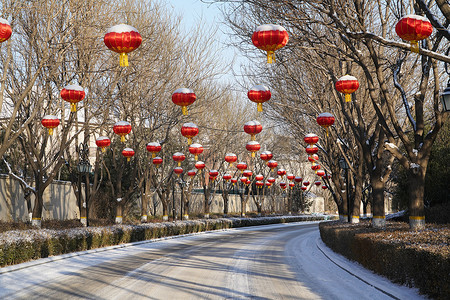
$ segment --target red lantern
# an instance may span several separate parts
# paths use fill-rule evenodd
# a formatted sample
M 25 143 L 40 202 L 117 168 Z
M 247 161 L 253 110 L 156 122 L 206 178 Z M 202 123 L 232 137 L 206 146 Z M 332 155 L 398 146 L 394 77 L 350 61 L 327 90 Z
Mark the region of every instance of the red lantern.
M 71 112 L 76 112 L 76 103 L 77 103 L 83 100 L 85 96 L 85 92 L 83 88 L 77 84 L 70 84 L 72 85 L 68 85 L 62 89 L 60 94 L 62 99 L 70 103 L 71 105 Z
M 305 186 L 301 186 L 301 190 L 304 191 L 306 191 L 307 187 Z
M 309 155 L 316 154 L 318 151 L 319 150 L 317 146 L 313 145 L 308 145 L 305 149 L 305 150 Z
M 161 157 L 156 157 L 152 159 L 152 163 L 157 167 L 162 164 L 163 160 Z
M 203 151 L 204 150 L 201 144 L 195 143 L 189 146 L 189 152 L 193 155 L 194 155 L 196 162 L 198 159 L 198 155 L 200 155 Z
M 289 174 L 286 176 L 289 181 L 290 181 L 294 180 L 295 176 L 294 174 Z
M 233 163 L 237 161 L 237 157 L 236 154 L 232 153 L 227 153 L 225 156 L 225 161 L 229 163 L 230 168 L 231 168 Z M 245 166 L 244 170 L 246 168 Z
M 237 179 L 235 178 L 231 178 L 231 182 L 234 186 L 235 183 L 237 183 Z
M 187 106 L 188 106 L 195 102 L 196 98 L 196 96 L 193 90 L 185 88 L 181 88 L 176 90 L 175 91 L 172 95 L 172 101 L 173 103 L 182 107 L 182 111 L 183 115 L 188 115 L 188 113 Z
M 321 177 L 325 175 L 325 171 L 323 170 L 317 170 L 316 174 L 320 177 Z
M 193 178 L 196 174 L 196 170 L 189 170 L 187 173 L 187 175 L 191 178 Z
M 267 63 L 272 63 L 272 61 L 275 61 L 275 56 L 274 51 L 280 49 L 286 45 L 289 39 L 288 33 L 282 26 L 278 25 L 268 24 L 258 26 L 252 36 L 252 41 L 255 46 L 260 49 L 267 52 Z
M 255 180 L 260 181 L 262 181 L 264 178 L 265 177 L 261 174 L 259 174 L 255 176 Z
M 275 160 L 271 160 L 267 162 L 267 166 L 273 171 L 275 167 L 276 168 L 278 165 L 278 164 Z
M 258 181 L 254 184 L 256 184 L 257 188 L 262 188 L 264 186 L 264 182 L 260 181 Z
M 175 167 L 173 170 L 176 175 L 177 173 L 178 178 L 183 172 L 183 168 L 178 166 L 179 167 Z
M 271 93 L 269 89 L 269 88 L 263 85 L 256 85 L 249 90 L 247 94 L 249 99 L 253 102 L 257 103 L 257 109 L 258 113 L 263 111 L 262 104 L 263 103 L 271 99 Z
M 395 30 L 398 36 L 404 40 L 411 42 L 411 51 L 419 54 L 419 48 L 418 41 L 428 38 L 431 34 L 433 30 L 432 26 L 429 20 L 424 17 L 416 15 L 407 15 L 399 20 L 395 27 Z
M 192 138 L 196 136 L 199 132 L 199 130 L 196 124 L 192 123 L 184 123 L 181 128 L 181 133 L 184 137 L 188 138 L 188 145 L 191 145 L 192 141 Z
M 313 171 L 316 171 L 320 169 L 322 167 L 319 165 L 312 165 L 311 168 Z
M 263 151 L 260 155 L 260 157 L 262 160 L 267 162 L 268 161 L 272 159 L 273 158 L 273 154 L 269 151 Z
M 51 115 L 47 115 L 42 118 L 41 123 L 44 127 L 48 129 L 49 135 L 53 135 L 53 129 L 57 127 L 60 123 L 60 121 L 57 116 Z
M 108 137 L 104 136 L 101 136 L 96 139 L 96 145 L 101 148 L 102 152 L 104 152 L 106 151 L 106 147 L 110 146 L 111 142 L 111 141 Z
M 244 124 L 244 130 L 247 134 L 251 135 L 251 141 L 255 141 L 255 135 L 258 134 L 262 131 L 262 125 L 257 121 L 249 121 Z
M 104 42 L 107 47 L 111 50 L 115 52 L 120 53 L 120 66 L 124 67 L 128 66 L 128 58 L 127 53 L 132 52 L 140 46 L 142 42 L 142 37 L 134 27 L 124 24 L 120 24 L 109 28 L 104 38 Z
M 299 176 L 296 176 L 294 179 L 294 181 L 298 183 L 302 182 L 303 178 Z
M 241 177 L 240 180 L 243 184 L 247 184 L 246 183 L 248 179 L 245 177 Z
M 154 158 L 158 152 L 159 153 L 161 151 L 162 147 L 159 142 L 151 142 L 146 145 L 147 152 L 148 151 L 152 153 L 152 158 Z
M 217 178 L 213 176 L 209 176 L 209 180 L 211 181 L 215 181 L 216 179 Z
M 272 183 L 268 182 L 265 183 L 268 188 L 270 188 L 272 185 Z
M 284 182 L 280 182 L 279 184 L 282 189 L 285 189 L 286 187 L 286 183 Z
M 307 186 L 311 183 L 308 181 L 304 181 L 303 184 L 305 186 Z
M 324 189 L 324 190 L 328 188 L 326 185 L 322 185 L 322 189 Z
M 236 165 L 237 169 L 238 169 L 242 172 L 241 173 L 247 168 L 247 164 L 244 162 L 240 162 Z
M 185 160 L 185 156 L 184 154 L 180 152 L 176 152 L 172 157 L 175 162 L 177 162 L 179 168 L 181 166 L 181 162 Z
M 219 173 L 217 172 L 219 171 L 212 169 L 214 170 L 210 170 L 209 172 L 209 176 L 213 177 L 217 177 Z
M 246 144 L 246 148 L 250 153 L 251 151 L 251 157 L 253 158 L 255 157 L 255 153 L 260 150 L 261 146 L 257 141 L 251 141 Z
M 308 158 L 309 161 L 314 164 L 316 162 L 319 160 L 319 156 L 316 154 L 311 154 L 313 155 L 309 155 Z M 318 151 L 318 148 L 317 149 Z
M 356 77 L 348 75 L 347 75 L 340 77 L 335 84 L 335 87 L 337 91 L 343 93 L 345 96 L 345 102 L 351 102 L 351 94 L 355 92 L 359 87 L 359 83 Z
M 201 170 L 205 168 L 205 163 L 201 161 L 197 161 L 195 164 L 195 168 L 201 171 Z
M 320 113 L 316 120 L 318 124 L 319 125 L 324 128 L 326 129 L 327 135 L 328 137 L 328 127 L 334 124 L 335 120 L 334 116 L 330 113 L 325 112 L 325 113 Z
M 228 173 L 224 174 L 222 178 L 227 182 L 230 180 L 231 180 L 232 176 Z
M 317 186 L 321 185 L 321 181 L 316 181 L 313 183 Z
M 12 29 L 9 22 L 6 19 L 0 18 L 0 43 L 1 43 L 7 40 L 11 37 L 12 33 Z
M 319 141 L 319 137 L 315 134 L 311 133 L 309 134 L 307 134 L 304 138 L 305 143 L 310 144 L 308 145 L 313 145 L 317 143 Z
M 113 128 L 114 133 L 118 134 L 121 138 L 121 142 L 125 142 L 125 136 L 131 132 L 132 128 L 130 123 L 126 121 L 118 121 L 120 122 L 116 122 Z
M 249 185 L 251 182 L 248 178 L 245 183 L 247 185 Z
M 267 180 L 268 182 L 273 184 L 274 182 L 275 184 L 275 178 L 271 177 L 270 176 Z
M 252 176 L 253 174 L 254 173 L 250 170 L 245 170 L 243 173 L 244 176 L 248 178 Z
M 289 185 L 289 186 L 292 190 L 295 185 L 295 183 L 294 182 L 290 182 Z
M 129 148 L 126 148 L 122 151 L 122 155 L 127 158 L 127 161 L 130 161 L 131 157 L 133 157 L 135 155 L 135 151 L 133 149 Z
M 286 175 L 286 170 L 284 169 L 278 169 L 277 172 L 278 175 L 282 177 L 285 175 Z

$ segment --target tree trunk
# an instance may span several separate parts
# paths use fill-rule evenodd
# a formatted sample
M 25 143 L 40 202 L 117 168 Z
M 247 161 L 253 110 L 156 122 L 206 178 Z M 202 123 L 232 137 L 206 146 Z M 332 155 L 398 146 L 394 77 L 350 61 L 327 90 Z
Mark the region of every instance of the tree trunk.
M 35 201 L 32 214 L 32 226 L 39 228 L 41 228 L 41 222 L 43 207 L 43 192 L 45 192 L 41 189 L 42 183 L 42 176 L 40 172 L 41 171 L 38 171 L 35 176 L 36 187 L 35 200 Z
M 118 201 L 117 199 L 116 211 L 116 215 L 115 222 L 117 224 L 122 224 L 123 220 L 123 215 L 122 217 L 123 211 L 123 209 L 122 200 Z M 119 197 L 118 199 L 120 199 Z
M 209 218 L 210 207 L 210 203 L 209 201 L 211 196 L 211 192 L 208 186 L 207 186 L 205 187 L 204 188 L 204 216 L 205 218 Z
M 411 171 L 409 175 L 409 187 L 408 191 L 409 195 L 409 212 L 410 210 L 409 222 L 410 228 L 414 230 L 420 230 L 425 228 L 424 198 L 425 176 L 425 171 L 421 170 L 424 168 L 419 168 L 421 169 L 417 171 L 413 171 L 416 169 L 410 169 Z
M 168 221 L 168 202 L 166 198 L 167 197 L 162 197 L 161 200 L 161 202 L 163 210 L 163 221 Z
M 381 179 L 380 175 L 377 171 L 371 174 L 371 179 L 373 206 L 373 215 L 372 226 L 376 228 L 384 228 L 386 224 L 385 216 L 384 201 L 384 184 Z
M 352 217 L 351 222 L 354 223 L 359 223 L 360 219 L 360 209 L 362 196 L 363 182 L 362 183 L 363 177 L 362 165 L 361 163 L 359 167 L 358 165 L 358 175 L 356 176 L 355 183 L 355 187 L 352 204 Z
M 149 199 L 151 195 L 144 193 L 143 193 L 141 197 L 141 222 L 145 223 L 146 222 L 148 221 L 148 216 L 147 216 L 149 201 Z
M 228 190 L 225 186 L 225 184 L 224 183 L 224 187 L 222 195 L 224 203 L 223 211 L 224 215 L 225 216 L 229 215 L 228 214 L 229 195 Z

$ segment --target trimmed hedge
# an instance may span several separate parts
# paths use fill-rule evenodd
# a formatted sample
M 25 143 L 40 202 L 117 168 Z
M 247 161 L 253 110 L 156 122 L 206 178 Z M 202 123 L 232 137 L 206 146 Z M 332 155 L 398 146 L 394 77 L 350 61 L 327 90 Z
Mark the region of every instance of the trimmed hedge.
M 367 227 L 359 226 L 353 226 L 343 227 L 342 223 L 334 222 L 321 222 L 319 226 L 321 238 L 324 243 L 334 251 L 339 253 L 352 260 L 356 261 L 367 268 L 390 279 L 391 281 L 409 286 L 418 288 L 421 293 L 426 294 L 436 299 L 448 299 L 450 292 L 450 262 L 449 255 L 443 251 L 431 251 L 421 246 L 415 246 L 408 242 L 403 244 L 400 240 L 391 240 L 384 238 L 379 234 L 379 230 L 375 229 L 368 230 Z M 395 230 L 392 234 L 396 234 Z
M 40 229 L 30 230 L 16 230 L 0 233 L 0 267 L 17 264 L 31 260 L 74 252 L 134 242 L 198 232 L 231 228 L 291 222 L 324 220 L 324 216 L 282 216 L 280 217 L 209 219 L 159 223 L 150 223 L 138 225 L 118 225 L 102 227 L 94 227 L 59 230 Z

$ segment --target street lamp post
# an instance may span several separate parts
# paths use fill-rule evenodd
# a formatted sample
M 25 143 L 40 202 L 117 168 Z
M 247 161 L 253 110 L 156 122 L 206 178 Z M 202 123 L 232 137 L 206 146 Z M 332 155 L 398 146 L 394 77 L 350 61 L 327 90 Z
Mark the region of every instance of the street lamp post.
M 447 85 L 447 86 L 441 95 L 441 100 L 443 107 L 443 111 L 445 112 L 449 112 L 450 110 L 450 78 L 449 79 Z M 449 77 L 450 77 L 450 72 L 448 69 L 448 66 L 446 62 L 444 64 L 445 71 Z M 449 47 L 446 52 L 447 57 L 448 56 L 450 51 L 450 47 Z
M 349 166 L 344 158 L 342 158 L 339 160 L 339 164 L 342 170 L 343 168 L 345 172 L 346 191 L 347 210 L 347 215 L 349 224 L 351 222 L 350 203 L 349 191 L 348 176 L 348 172 Z
M 85 175 L 85 200 L 82 205 L 86 210 L 86 226 L 89 226 L 89 206 L 88 202 L 89 196 L 89 174 L 92 167 L 89 161 L 89 147 L 87 143 L 80 143 L 78 150 L 79 158 L 79 162 L 77 166 L 77 169 L 79 173 L 79 193 L 80 205 L 81 203 L 81 182 L 83 174 Z
M 180 186 L 181 191 L 181 195 L 180 212 L 180 220 L 183 220 L 183 214 L 184 198 L 184 188 L 186 183 L 181 177 L 179 181 L 180 182 L 178 182 Z

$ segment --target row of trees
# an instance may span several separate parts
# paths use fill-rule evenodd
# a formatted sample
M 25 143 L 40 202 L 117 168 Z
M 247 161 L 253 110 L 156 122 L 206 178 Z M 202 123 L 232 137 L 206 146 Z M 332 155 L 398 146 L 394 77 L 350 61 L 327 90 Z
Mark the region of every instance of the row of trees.
M 224 170 L 223 158 L 226 152 L 234 152 L 243 158 L 246 138 L 242 130 L 242 124 L 254 117 L 226 84 L 218 84 L 215 79 L 226 70 L 217 58 L 217 50 L 212 42 L 214 30 L 200 27 L 194 32 L 186 33 L 180 28 L 180 19 L 170 13 L 164 5 L 143 0 L 103 1 L 80 0 L 66 1 L 2 1 L 1 8 L 2 16 L 10 21 L 13 31 L 11 39 L 1 45 L 0 57 L 1 83 L 0 99 L 1 115 L 0 155 L 3 159 L 1 169 L 21 184 L 34 225 L 40 226 L 44 200 L 43 195 L 46 188 L 56 179 L 71 180 L 79 204 L 82 218 L 86 216 L 85 202 L 92 216 L 102 217 L 115 215 L 117 223 L 130 211 L 137 207 L 137 199 L 141 199 L 143 221 L 150 210 L 149 204 L 153 194 L 157 193 L 166 216 L 168 212 L 168 199 L 173 186 L 181 182 L 173 173 L 172 154 L 178 151 L 188 152 L 179 132 L 182 123 L 186 121 L 181 112 L 169 99 L 173 91 L 182 86 L 193 88 L 198 98 L 190 111 L 189 121 L 195 121 L 201 129 L 200 139 L 206 150 L 202 158 L 210 169 Z M 137 28 L 144 39 L 141 47 L 130 55 L 130 67 L 120 68 L 116 56 L 105 47 L 102 39 L 108 27 L 120 23 L 127 23 Z M 96 157 L 92 175 L 86 177 L 85 185 L 89 188 L 83 200 L 76 170 L 80 143 L 89 145 Z M 87 92 L 86 98 L 78 104 L 78 112 L 69 112 L 67 103 L 60 99 L 59 92 L 65 85 L 77 81 Z M 152 166 L 144 145 L 152 141 L 159 141 L 163 146 L 164 164 L 158 169 Z M 131 123 L 133 129 L 125 144 L 119 142 L 118 136 L 113 138 L 112 127 L 117 120 L 125 120 Z M 40 123 L 42 117 L 49 114 L 58 115 L 62 125 L 50 137 Z M 204 190 L 205 199 L 204 212 L 208 213 L 215 182 L 201 176 L 200 184 Z M 110 149 L 103 155 L 92 143 L 93 138 L 107 134 L 113 141 Z M 243 207 L 250 198 L 260 199 L 253 184 L 240 190 Z M 131 146 L 137 153 L 129 163 L 121 156 L 121 149 Z M 182 185 L 187 212 L 193 184 Z M 267 150 L 273 150 L 271 132 L 265 132 L 260 138 L 268 141 Z M 225 202 L 231 187 L 226 183 L 222 189 Z M 186 161 L 185 170 L 192 167 L 192 161 Z M 36 198 L 32 207 L 32 195 Z
M 437 137 L 446 117 L 439 107 L 439 91 L 449 79 L 443 72 L 444 63 L 450 63 L 450 57 L 446 55 L 449 45 L 450 5 L 445 1 L 335 1 L 242 0 L 238 1 L 210 1 L 215 2 L 231 2 L 232 9 L 224 12 L 234 34 L 235 45 L 255 61 L 259 61 L 244 71 L 253 83 L 264 83 L 270 86 L 276 101 L 269 102 L 271 109 L 267 114 L 269 118 L 282 121 L 299 145 L 305 133 L 314 131 L 314 120 L 319 112 L 330 112 L 337 118 L 329 136 L 321 134 L 322 162 L 332 173 L 333 188 L 332 193 L 342 215 L 347 212 L 346 193 L 352 192 L 352 218 L 356 223 L 360 214 L 360 202 L 370 190 L 374 216 L 373 225 L 379 227 L 385 226 L 385 198 L 394 161 L 403 167 L 406 173 L 406 180 L 403 184 L 408 195 L 410 227 L 416 229 L 424 227 L 424 200 L 425 178 L 433 144 Z M 257 25 L 268 23 L 280 24 L 290 32 L 289 44 L 277 53 L 277 63 L 271 66 L 263 64 L 263 57 L 248 42 L 253 31 Z M 396 23 L 403 15 L 414 14 L 426 16 L 434 27 L 434 35 L 420 43 L 420 54 L 411 53 L 409 44 L 401 42 L 394 30 Z M 342 95 L 336 92 L 334 85 L 338 78 L 346 74 L 351 74 L 359 79 L 360 89 L 353 95 L 351 103 L 345 103 Z M 351 173 L 351 188 L 346 188 L 338 161 L 345 158 Z

